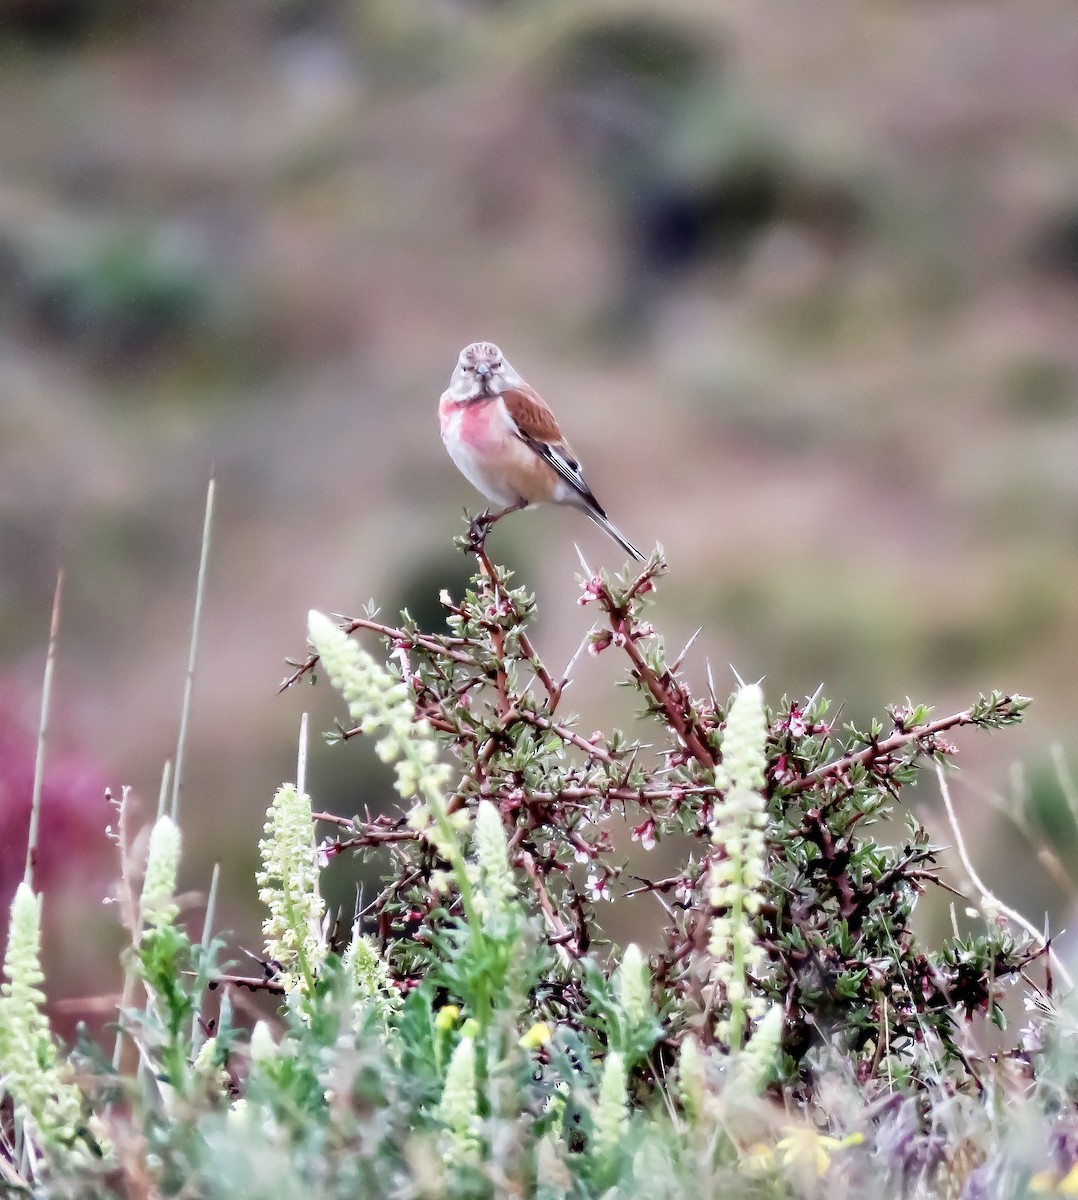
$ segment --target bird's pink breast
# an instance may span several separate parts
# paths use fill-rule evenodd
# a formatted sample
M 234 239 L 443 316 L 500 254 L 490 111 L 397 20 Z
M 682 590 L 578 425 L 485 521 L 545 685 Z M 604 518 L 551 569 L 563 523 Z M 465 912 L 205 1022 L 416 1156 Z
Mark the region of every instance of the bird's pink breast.
M 440 410 L 440 425 L 443 439 L 454 440 L 476 450 L 490 450 L 502 444 L 506 432 L 501 423 L 494 419 L 497 415 L 491 403 L 465 403 L 454 401 L 443 401 Z
M 525 449 L 520 440 L 511 438 L 496 403 L 464 403 L 444 398 L 439 406 L 442 438 L 450 456 L 459 469 L 483 495 L 497 504 L 504 505 L 515 503 L 522 495 L 516 479 L 519 453 Z

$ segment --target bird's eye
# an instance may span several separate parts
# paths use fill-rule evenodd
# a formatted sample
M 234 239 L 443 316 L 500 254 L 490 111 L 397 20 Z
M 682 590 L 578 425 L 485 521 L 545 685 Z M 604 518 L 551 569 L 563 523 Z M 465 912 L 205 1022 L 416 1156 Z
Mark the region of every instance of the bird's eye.
M 492 369 L 497 370 L 501 368 L 502 364 L 501 360 L 495 360 L 490 364 Z

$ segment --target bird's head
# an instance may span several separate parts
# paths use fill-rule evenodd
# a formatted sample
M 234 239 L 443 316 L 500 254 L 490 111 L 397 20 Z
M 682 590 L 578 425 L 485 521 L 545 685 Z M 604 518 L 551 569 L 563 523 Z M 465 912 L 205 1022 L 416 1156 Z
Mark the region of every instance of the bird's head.
M 480 341 L 467 345 L 461 351 L 449 385 L 463 398 L 477 398 L 484 395 L 498 395 L 509 387 L 517 385 L 522 381 L 504 357 L 498 346 L 490 342 Z

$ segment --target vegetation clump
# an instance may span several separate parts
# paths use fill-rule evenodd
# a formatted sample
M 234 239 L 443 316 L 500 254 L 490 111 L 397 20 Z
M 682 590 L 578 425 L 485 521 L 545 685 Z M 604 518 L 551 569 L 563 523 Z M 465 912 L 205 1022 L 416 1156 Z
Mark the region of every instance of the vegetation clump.
M 700 1197 L 861 1196 L 870 1185 L 883 1197 L 1015 1197 L 1066 1192 L 1078 1177 L 1074 1024 L 1053 990 L 1053 949 L 981 894 L 965 917 L 972 931 L 929 947 L 912 928 L 918 900 L 940 886 L 941 851 L 903 804 L 903 792 L 927 766 L 944 774 L 956 752 L 947 736 L 961 726 L 998 730 L 1021 720 L 1025 699 L 993 692 L 947 718 L 906 703 L 864 729 L 839 724 L 825 698 L 769 698 L 759 684 L 740 685 L 732 697 L 695 693 L 645 614 L 664 567 L 657 555 L 637 575 L 584 577 L 579 601 L 595 616 L 586 651 L 622 655 L 642 710 L 635 730 L 582 734 L 564 703 L 571 680 L 548 669 L 530 638 L 535 601 L 473 541 L 478 571 L 460 599 L 443 595 L 448 631 L 425 633 L 407 615 L 387 626 L 372 613 L 343 623 L 310 614 L 310 653 L 286 683 L 327 676 L 348 713 L 331 737 L 374 736 L 381 758 L 395 764 L 399 812 L 353 816 L 320 812 L 302 778 L 283 784 L 268 811 L 258 884 L 267 911 L 262 971 L 246 977 L 226 972 L 222 940 L 186 932 L 173 898 L 180 834 L 166 816 L 155 827 L 141 900 L 126 906 L 131 941 L 117 1052 L 111 1061 L 86 1037 L 63 1061 L 44 1018 L 32 891 L 19 889 L 0 1016 L 0 1080 L 6 1092 L 3 1178 L 10 1191 L 43 1196 Z M 340 854 L 376 863 L 381 892 L 344 921 L 325 911 L 319 871 Z M 603 933 L 604 900 L 660 908 L 664 927 L 652 946 L 612 947 Z M 278 1020 L 245 1029 L 232 1006 L 237 986 L 279 997 Z M 1009 992 L 1022 992 L 1032 1016 L 1019 1035 L 981 1036 L 988 1022 L 1005 1028 Z M 659 877 L 640 866 L 652 855 L 680 864 Z M 127 1045 L 137 1047 L 137 1067 L 122 1069 Z

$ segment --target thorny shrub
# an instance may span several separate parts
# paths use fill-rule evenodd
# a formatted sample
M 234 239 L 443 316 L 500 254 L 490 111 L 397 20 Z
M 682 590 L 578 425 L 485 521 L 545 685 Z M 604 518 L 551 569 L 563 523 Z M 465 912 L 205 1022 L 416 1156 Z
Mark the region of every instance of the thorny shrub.
M 657 559 L 635 578 L 587 577 L 579 600 L 600 615 L 586 642 L 591 653 L 620 652 L 627 660 L 629 682 L 640 695 L 647 724 L 638 739 L 617 732 L 582 737 L 561 707 L 567 680 L 553 678 L 527 635 L 534 599 L 484 556 L 473 586 L 458 602 L 444 596 L 451 632 L 446 637 L 423 632 L 406 618 L 392 629 L 364 616 L 345 623 L 349 633 L 370 629 L 384 638 L 421 716 L 437 732 L 455 771 L 447 811 L 472 811 L 483 798 L 495 804 L 502 816 L 520 888 L 544 922 L 547 944 L 557 951 L 540 989 L 542 1011 L 558 1022 L 585 1025 L 588 1007 L 579 966 L 600 941 L 597 904 L 621 891 L 660 894 L 668 919 L 661 948 L 652 958 L 654 998 L 667 1017 L 653 1069 L 665 1069 L 686 1031 L 710 1045 L 725 1000 L 705 949 L 716 913 L 708 889 L 709 867 L 726 852 L 713 836 L 723 828 L 723 746 L 727 709 L 713 694 L 695 696 L 643 612 L 663 568 Z M 995 923 L 980 937 L 928 953 L 914 938 L 909 921 L 919 895 L 936 883 L 935 852 L 925 829 L 908 813 L 898 845 L 882 845 L 869 830 L 894 814 L 899 794 L 927 760 L 947 761 L 956 751 L 944 735 L 965 725 L 994 730 L 1019 721 L 1027 701 L 995 692 L 950 717 L 934 719 L 926 707 L 902 705 L 866 730 L 833 727 L 826 699 L 780 700 L 768 715 L 764 770 L 766 867 L 763 899 L 752 927 L 764 954 L 752 990 L 783 1007 L 786 1072 L 809 1086 L 823 1048 L 848 1054 L 862 1077 L 880 1075 L 887 1046 L 892 1070 L 931 1031 L 950 1065 L 963 1066 L 954 1036 L 958 1023 L 977 1012 L 996 1013 L 1001 988 L 1042 952 Z M 402 814 L 341 822 L 341 834 L 322 843 L 323 854 L 387 852 L 386 885 L 369 913 L 380 948 L 405 990 L 425 976 L 424 946 L 459 908 L 459 898 L 439 887 L 445 867 L 434 844 Z M 686 851 L 680 873 L 620 889 L 626 854 L 610 833 L 615 814 L 646 849 L 677 837 Z M 311 657 L 290 682 L 318 666 Z M 342 727 L 345 739 L 362 730 Z

